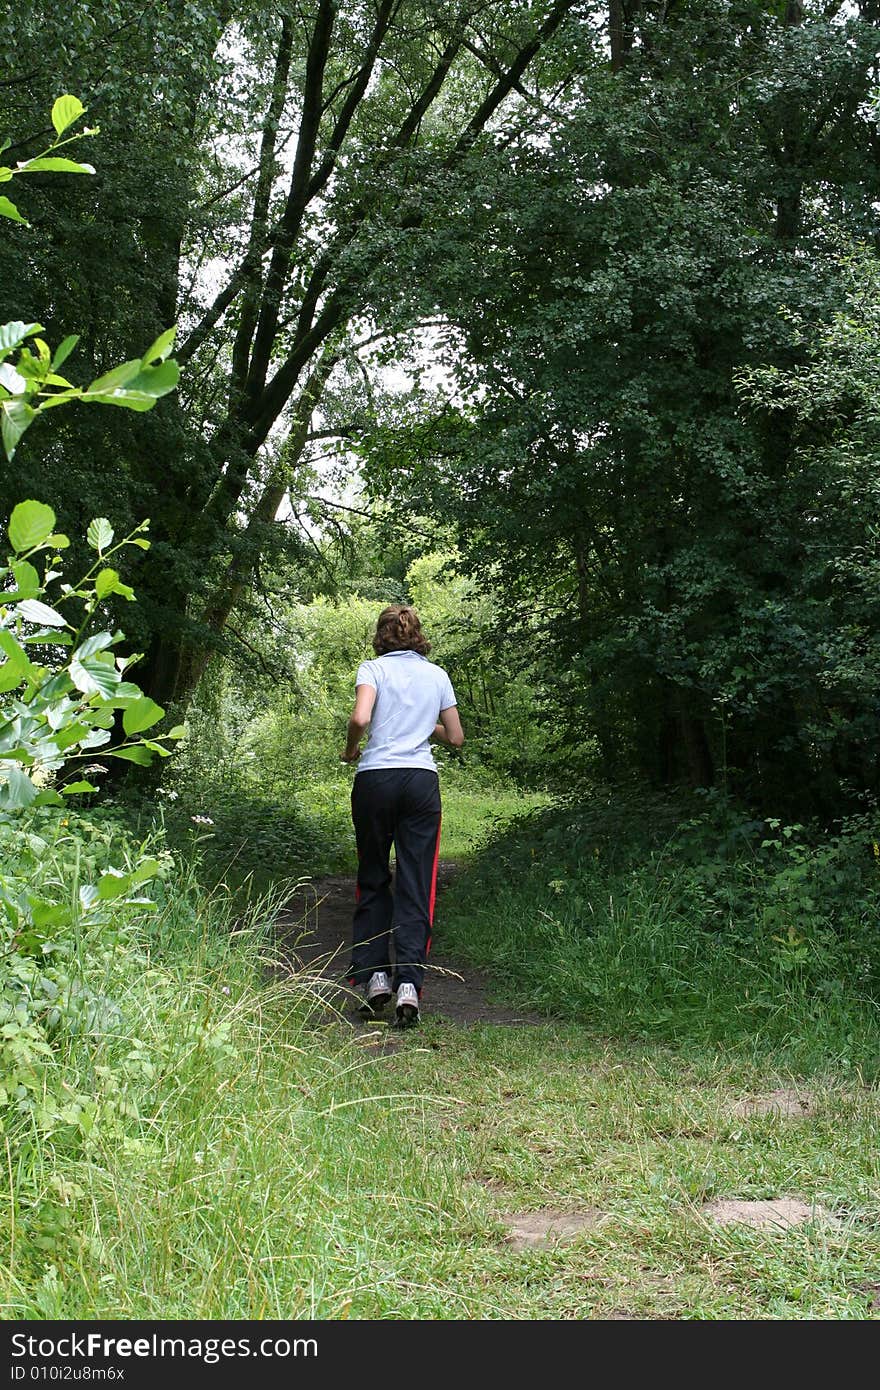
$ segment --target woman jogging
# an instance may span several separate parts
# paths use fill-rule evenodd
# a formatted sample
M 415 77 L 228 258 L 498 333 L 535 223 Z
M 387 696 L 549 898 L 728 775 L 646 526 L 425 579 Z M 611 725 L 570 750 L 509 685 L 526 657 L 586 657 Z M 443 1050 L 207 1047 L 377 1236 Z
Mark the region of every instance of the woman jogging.
M 372 644 L 377 658 L 362 662 L 356 674 L 356 699 L 341 760 L 359 764 L 350 799 L 359 860 L 349 983 L 364 990 L 363 1012 L 378 1013 L 396 995 L 396 1020 L 401 1027 L 417 1023 L 434 908 L 441 822 L 440 782 L 428 741 L 433 737 L 460 748 L 464 739 L 451 681 L 444 670 L 426 659 L 430 649 L 415 611 L 407 605 L 391 605 L 381 612 Z M 392 899 L 389 859 L 392 843 L 396 854 L 396 882 Z M 362 755 L 359 744 L 369 725 L 370 735 Z M 394 968 L 390 962 L 392 932 L 394 940 Z

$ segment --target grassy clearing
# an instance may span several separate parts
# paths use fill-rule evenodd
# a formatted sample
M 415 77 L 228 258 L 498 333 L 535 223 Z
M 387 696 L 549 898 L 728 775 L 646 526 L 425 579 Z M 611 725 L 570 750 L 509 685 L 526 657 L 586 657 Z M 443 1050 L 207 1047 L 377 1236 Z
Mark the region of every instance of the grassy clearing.
M 769 1116 L 736 1119 L 735 1101 L 786 1082 L 785 1076 L 741 1064 L 722 1064 L 709 1054 L 687 1065 L 666 1049 L 628 1048 L 592 1039 L 577 1027 L 481 1028 L 462 1032 L 436 1025 L 425 1029 L 419 1044 L 386 1061 L 383 1071 L 423 1090 L 445 1092 L 457 1102 L 452 1113 L 437 1110 L 428 1116 L 429 1141 L 457 1167 L 471 1215 L 472 1241 L 459 1249 L 454 1286 L 471 1300 L 472 1316 L 539 1318 L 603 1317 L 616 1313 L 653 1317 L 741 1318 L 864 1317 L 870 1313 L 880 1249 L 876 1091 L 830 1086 L 817 1092 L 815 1117 L 792 1120 Z M 714 1226 L 701 1216 L 700 1205 L 713 1196 L 766 1197 L 799 1194 L 823 1204 L 840 1218 L 840 1227 L 807 1226 L 784 1233 Z M 593 1208 L 604 1214 L 603 1223 L 568 1246 L 513 1253 L 503 1243 L 499 1214 L 520 1210 Z
M 549 804 L 551 798 L 541 793 L 526 793 L 506 785 L 481 787 L 446 778 L 442 783 L 443 815 L 442 838 L 442 852 L 444 859 L 457 863 L 468 863 L 489 839 L 500 833 L 516 818 Z
M 123 1143 L 94 1141 L 65 1175 L 64 1230 L 55 1232 L 51 1252 L 34 1248 L 26 1214 L 3 1254 L 7 1317 L 597 1318 L 612 1315 L 703 1318 L 833 1318 L 869 1316 L 880 1251 L 876 1095 L 852 1089 L 823 1089 L 810 1119 L 733 1118 L 734 1100 L 785 1079 L 706 1059 L 686 1067 L 671 1054 L 602 1044 L 575 1027 L 455 1029 L 435 1020 L 393 1053 L 378 1056 L 334 1025 L 315 1029 L 301 987 L 254 990 L 241 977 L 242 943 L 221 960 L 210 949 L 186 972 L 166 966 L 169 996 L 184 986 L 179 1008 L 212 1025 L 214 1042 L 177 1050 L 141 1100 Z M 807 1226 L 787 1233 L 712 1228 L 698 1212 L 703 1199 L 717 1194 L 743 1196 L 804 1195 L 830 1207 L 840 1227 Z M 607 1219 L 572 1244 L 518 1253 L 505 1244 L 502 1212 L 597 1207 Z M 167 1048 L 166 1029 L 151 1034 L 149 1012 L 133 998 L 126 1003 L 154 1057 Z M 47 1151 L 40 1176 L 46 1198 L 59 1190 Z
M 876 935 L 880 874 L 861 828 L 847 840 L 814 846 L 783 829 L 767 840 L 767 830 L 750 821 L 752 844 L 734 831 L 695 818 L 676 828 L 671 807 L 636 808 L 623 806 L 560 807 L 526 819 L 495 841 L 451 890 L 445 905 L 447 942 L 471 962 L 490 969 L 510 996 L 547 1013 L 575 1019 L 603 1033 L 673 1044 L 684 1051 L 713 1049 L 801 1072 L 874 1078 L 880 1069 L 880 957 Z
M 315 997 L 308 980 L 274 977 L 263 920 L 237 917 L 230 900 L 208 902 L 177 884 L 141 938 L 106 956 L 99 975 L 85 967 L 82 986 L 113 1005 L 113 1028 L 102 1024 L 56 1047 L 51 1084 L 82 1097 L 82 1107 L 55 1122 L 11 1123 L 6 1131 L 11 1219 L 0 1238 L 2 1307 L 7 1317 L 330 1318 L 354 1310 L 390 1307 L 398 1297 L 392 1253 L 400 1226 L 417 1217 L 430 1230 L 443 1230 L 456 1198 L 448 1196 L 446 1167 L 432 1165 L 416 1140 L 426 1108 L 444 1105 L 444 1098 L 391 1090 L 366 1059 L 332 1028 L 316 1027 Z
M 848 1053 L 816 1050 L 842 1035 L 820 1030 L 812 1047 L 812 1114 L 800 1117 L 737 1114 L 741 1099 L 795 1083 L 805 1054 L 730 1028 L 731 989 L 706 996 L 703 1013 L 722 1010 L 711 1034 L 686 1010 L 665 1044 L 658 992 L 636 988 L 669 965 L 658 944 L 648 972 L 639 948 L 626 954 L 623 927 L 644 947 L 633 901 L 600 964 L 611 973 L 586 1027 L 570 1022 L 462 1030 L 435 1018 L 387 1052 L 381 1034 L 354 1034 L 321 1005 L 313 982 L 279 973 L 271 949 L 272 902 L 243 907 L 240 895 L 204 893 L 194 874 L 173 873 L 156 889 L 160 911 L 108 927 L 100 951 L 77 949 L 70 965 L 81 1023 L 57 1038 L 45 1063 L 46 1093 L 76 1100 L 7 1116 L 5 1151 L 10 1219 L 0 1234 L 0 1301 L 6 1318 L 605 1318 L 861 1318 L 878 1316 L 880 1252 L 880 1106 L 852 1033 Z M 477 947 L 496 918 L 507 927 L 504 961 L 533 979 L 535 940 L 525 929 L 544 894 L 528 898 L 506 854 L 496 847 L 497 876 L 487 883 L 485 854 L 442 905 L 444 944 L 470 920 Z M 713 1226 L 700 1207 L 714 1197 L 799 1197 L 829 1209 L 836 1224 L 813 1223 L 785 1232 Z M 599 1223 L 570 1243 L 518 1252 L 505 1239 L 504 1213 L 547 1209 L 597 1212 Z M 446 798 L 464 855 L 498 814 L 498 798 L 479 800 L 472 790 Z M 649 1001 L 622 1016 L 655 1036 L 628 1042 L 603 1037 L 597 1019 L 614 994 Z M 792 994 L 790 1034 L 804 1025 L 803 988 Z

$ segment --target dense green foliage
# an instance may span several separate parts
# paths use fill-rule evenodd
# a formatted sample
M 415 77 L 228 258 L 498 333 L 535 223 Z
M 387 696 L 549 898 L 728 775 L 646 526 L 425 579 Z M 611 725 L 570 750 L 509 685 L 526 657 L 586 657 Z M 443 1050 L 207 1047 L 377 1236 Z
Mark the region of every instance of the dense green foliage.
M 130 924 L 156 908 L 144 887 L 162 871 L 160 859 L 118 841 L 106 824 L 79 820 L 68 799 L 98 790 L 87 777 L 106 772 L 105 757 L 148 766 L 156 755 L 166 758 L 182 730 L 145 737 L 165 712 L 124 676 L 131 659 L 114 652 L 124 634 L 100 629 L 99 619 L 112 597 L 134 598 L 110 563 L 126 545 L 147 545 L 140 535 L 115 544 L 109 523 L 100 517 L 89 526 L 88 542 L 98 558 L 78 585 L 62 584 L 61 551 L 69 539 L 55 530 L 55 514 L 49 506 L 32 500 L 18 504 L 9 519 L 8 534 L 13 553 L 0 575 L 5 584 L 0 613 L 0 839 L 2 843 L 0 878 L 0 1123 L 16 1155 L 34 1129 L 49 1141 L 93 1125 L 99 1105 L 90 1088 L 83 1094 L 59 1082 L 53 1061 L 76 1037 L 94 1040 L 117 1027 L 119 1007 L 99 983 L 117 955 L 126 956 Z M 42 577 L 34 562 L 45 562 Z
M 370 656 L 379 602 L 354 595 L 316 595 L 309 604 L 290 602 L 281 583 L 271 597 L 272 627 L 262 627 L 257 616 L 241 632 L 262 670 L 256 679 L 252 664 L 228 663 L 211 668 L 187 714 L 188 737 L 180 754 L 165 769 L 158 795 L 163 821 L 174 843 L 184 848 L 196 835 L 207 870 L 237 882 L 253 871 L 258 886 L 279 877 L 353 869 L 356 862 L 348 803 L 353 771 L 339 762 L 340 747 L 354 695 L 354 676 L 360 662 Z M 507 668 L 490 631 L 495 602 L 449 568 L 455 557 L 432 552 L 412 562 L 404 577 L 360 574 L 355 586 L 369 592 L 400 582 L 400 592 L 416 599 L 432 644 L 431 656 L 453 671 L 462 715 L 471 736 L 462 754 L 436 748 L 444 786 L 444 854 L 453 860 L 468 856 L 476 842 L 528 804 L 541 804 L 546 777 L 542 735 L 530 725 L 536 695 Z M 127 787 L 121 801 L 136 804 L 141 825 L 150 824 L 154 803 Z
M 877 793 L 878 673 L 872 657 L 870 568 L 876 542 L 876 403 L 876 261 L 873 248 L 849 259 L 842 252 L 850 238 L 877 240 L 876 108 L 870 100 L 876 32 L 864 16 L 816 7 L 707 4 L 675 7 L 661 24 L 640 8 L 636 42 L 619 71 L 583 77 L 566 122 L 545 139 L 485 164 L 486 197 L 460 202 L 458 230 L 413 269 L 422 303 L 448 320 L 438 343 L 458 393 L 417 393 L 386 415 L 363 449 L 374 493 L 457 522 L 462 561 L 504 596 L 506 633 L 537 682 L 555 689 L 551 717 L 576 757 L 585 733 L 597 739 L 601 773 L 615 778 L 633 771 L 656 784 L 723 785 L 761 806 L 830 817 L 866 789 Z M 764 366 L 781 383 L 773 393 L 752 389 Z
M 265 922 L 171 872 L 164 882 L 158 914 L 83 961 L 86 981 L 114 1021 L 71 1035 L 46 1066 L 53 1087 L 70 1094 L 69 1112 L 14 1157 L 15 1215 L 0 1232 L 0 1285 L 7 1315 L 17 1318 L 579 1318 L 618 1315 L 689 1318 L 869 1318 L 878 1251 L 876 1101 L 853 1078 L 802 1092 L 815 1113 L 797 1121 L 741 1113 L 743 1100 L 786 1081 L 785 1072 L 691 1053 L 683 1063 L 665 1050 L 599 1042 L 582 1028 L 559 1025 L 459 1029 L 433 1019 L 419 1036 L 388 1052 L 353 1042 L 332 1026 L 319 1029 L 310 983 L 279 974 L 266 984 L 270 950 Z M 714 1227 L 699 1210 L 704 1199 L 733 1192 L 759 1198 L 793 1188 L 830 1208 L 840 1225 L 807 1227 L 785 1234 Z M 548 1206 L 599 1209 L 603 1222 L 570 1248 L 512 1250 L 499 1213 Z
M 143 600 L 135 636 L 145 651 L 145 685 L 158 703 L 187 702 L 243 594 L 263 556 L 297 548 L 273 522 L 287 491 L 307 490 L 312 418 L 336 372 L 328 400 L 331 429 L 348 431 L 359 338 L 398 327 L 410 246 L 426 221 L 443 221 L 450 185 L 473 185 L 472 151 L 489 140 L 522 137 L 529 124 L 527 105 L 510 94 L 564 84 L 581 41 L 579 24 L 561 41 L 573 0 L 512 7 L 504 1 L 475 7 L 380 0 L 367 4 L 312 0 L 303 6 L 160 3 L 133 15 L 125 4 L 86 0 L 75 15 L 12 15 L 0 23 L 0 47 L 15 51 L 21 82 L 0 89 L 0 124 L 21 133 L 47 84 L 63 80 L 103 122 L 99 189 L 88 197 L 36 187 L 26 210 L 38 234 L 27 246 L 0 250 L 0 277 L 22 300 L 45 303 L 50 325 L 62 310 L 99 372 L 124 343 L 140 340 L 143 320 L 182 321 L 179 360 L 191 364 L 180 398 L 144 426 L 86 419 L 69 425 L 37 465 L 25 449 L 17 467 L 68 516 L 107 511 L 119 531 L 150 515 L 155 543 L 136 577 Z M 15 469 L 5 478 L 2 510 L 21 497 L 23 473 Z
M 115 1121 L 126 1112 L 117 1079 L 90 1070 L 96 1044 L 120 1031 L 122 1016 L 117 1001 L 104 985 L 122 957 L 129 969 L 130 928 L 157 905 L 143 890 L 168 864 L 116 838 L 111 828 L 61 814 L 67 798 L 97 790 L 82 774 L 107 771 L 97 755 L 145 766 L 171 752 L 167 742 L 182 737 L 182 727 L 147 738 L 165 712 L 124 675 L 133 658 L 114 652 L 125 634 L 101 628 L 114 599 L 135 599 L 112 563 L 127 546 L 146 551 L 145 523 L 115 545 L 113 528 L 104 516 L 90 521 L 84 544 L 96 557 L 78 583 L 65 581 L 61 552 L 70 546 L 69 536 L 56 530 L 56 514 L 48 504 L 29 498 L 13 506 L 6 528 L 10 552 L 0 572 L 0 833 L 3 853 L 0 882 L 0 1117 L 10 1174 L 14 1164 L 26 1173 L 24 1229 L 31 1222 L 44 1249 L 52 1248 L 51 1234 L 70 1193 L 60 1168 L 48 1203 L 32 1191 L 46 1153 L 76 1152 L 98 1126 L 102 1143 L 113 1138 Z M 11 460 L 23 435 L 43 411 L 84 401 L 146 412 L 177 383 L 177 365 L 167 360 L 174 334 L 167 331 L 143 357 L 113 370 L 80 391 L 57 373 L 77 342 L 69 336 L 53 355 L 35 323 L 14 321 L 0 327 L 0 405 L 5 455 Z M 55 154 L 66 131 L 84 110 L 78 99 L 63 95 L 51 107 L 55 141 L 44 156 L 0 170 L 3 183 L 31 173 L 92 173 L 91 168 Z M 74 1086 L 58 1061 L 74 1048 L 85 1048 L 86 1065 Z M 0 211 L 11 222 L 25 221 L 5 194 Z M 11 1189 L 12 1231 L 16 1231 L 18 1194 Z M 44 1206 L 49 1226 L 40 1229 Z
M 852 6 L 784 0 L 645 5 L 616 0 L 605 17 L 566 0 L 521 8 L 311 3 L 292 14 L 254 2 L 236 11 L 221 1 L 200 8 L 162 4 L 132 18 L 122 6 L 80 5 L 76 20 L 11 18 L 24 80 L 1 90 L 6 123 L 17 130 L 60 72 L 102 124 L 98 179 L 30 180 L 24 209 L 35 234 L 3 245 L 0 272 L 21 303 L 43 301 L 52 327 L 62 298 L 87 362 L 99 375 L 147 322 L 182 320 L 180 357 L 191 364 L 183 394 L 134 430 L 125 415 L 71 414 L 41 458 L 26 440 L 5 482 L 7 507 L 22 497 L 25 473 L 72 518 L 108 514 L 119 532 L 151 515 L 154 548 L 139 560 L 133 637 L 146 654 L 141 678 L 153 699 L 188 703 L 216 646 L 247 662 L 267 571 L 284 572 L 306 600 L 337 536 L 359 517 L 325 494 L 327 450 L 349 478 L 357 449 L 380 515 L 442 527 L 441 549 L 458 548 L 458 574 L 495 605 L 478 629 L 482 676 L 498 664 L 535 692 L 549 739 L 516 769 L 529 777 L 554 743 L 575 766 L 662 783 L 720 784 L 761 808 L 830 818 L 876 786 L 876 674 L 869 637 L 874 423 L 867 377 L 853 396 L 844 359 L 871 349 L 832 324 L 858 323 L 874 284 L 877 191 L 874 0 Z M 763 370 L 811 386 L 811 410 L 767 386 Z M 400 393 L 397 363 L 420 385 Z M 45 148 L 38 131 L 12 153 Z

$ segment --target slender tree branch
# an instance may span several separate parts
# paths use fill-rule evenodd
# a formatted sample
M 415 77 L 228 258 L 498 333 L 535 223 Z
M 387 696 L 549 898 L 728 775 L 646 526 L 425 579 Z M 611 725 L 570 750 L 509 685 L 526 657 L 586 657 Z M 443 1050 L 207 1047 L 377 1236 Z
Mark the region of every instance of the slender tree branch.
M 544 22 L 538 29 L 530 42 L 523 46 L 474 114 L 454 147 L 456 153 L 460 153 L 470 148 L 504 100 L 520 80 L 534 57 L 553 35 L 576 4 L 578 0 L 557 0 Z
M 234 638 L 256 658 L 262 672 L 273 680 L 277 679 L 278 671 L 267 663 L 265 656 L 244 637 L 228 620 L 224 627 Z
M 320 0 L 308 52 L 300 127 L 286 206 L 274 244 L 257 321 L 248 376 L 248 391 L 252 394 L 264 385 L 277 329 L 280 307 L 292 248 L 296 238 L 307 201 L 307 189 L 315 153 L 321 117 L 323 81 L 328 58 L 336 11 L 334 0 Z
M 231 398 L 243 392 L 247 373 L 249 352 L 257 323 L 259 307 L 258 288 L 260 279 L 258 269 L 266 244 L 270 199 L 275 165 L 277 132 L 287 91 L 293 44 L 293 27 L 288 18 L 283 17 L 277 52 L 271 99 L 264 123 L 261 141 L 258 182 L 255 192 L 247 257 L 253 266 L 244 295 L 239 324 L 233 346 Z
M 260 173 L 262 166 L 262 161 L 258 159 L 258 163 L 248 170 L 238 179 L 233 183 L 220 190 L 205 202 L 198 206 L 194 211 L 203 212 L 220 202 L 243 187 L 251 180 Z M 276 150 L 276 156 L 288 146 L 293 134 L 292 130 L 278 144 Z

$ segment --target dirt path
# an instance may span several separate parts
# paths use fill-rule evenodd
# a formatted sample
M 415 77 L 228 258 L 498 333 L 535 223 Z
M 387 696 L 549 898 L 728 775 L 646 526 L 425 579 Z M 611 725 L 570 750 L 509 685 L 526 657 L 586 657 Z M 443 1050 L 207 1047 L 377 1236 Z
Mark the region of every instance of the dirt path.
M 360 1021 L 354 999 L 342 982 L 349 960 L 355 881 L 354 875 L 322 877 L 302 886 L 291 898 L 277 919 L 278 942 L 293 967 L 310 969 L 337 987 L 328 991 L 328 999 L 353 1022 Z M 423 1017 L 437 1016 L 461 1026 L 483 1023 L 519 1025 L 539 1022 L 536 1016 L 488 1002 L 488 980 L 478 972 L 450 958 L 443 948 L 443 893 L 453 879 L 457 866 L 447 862 L 439 865 L 437 912 L 422 1005 Z

